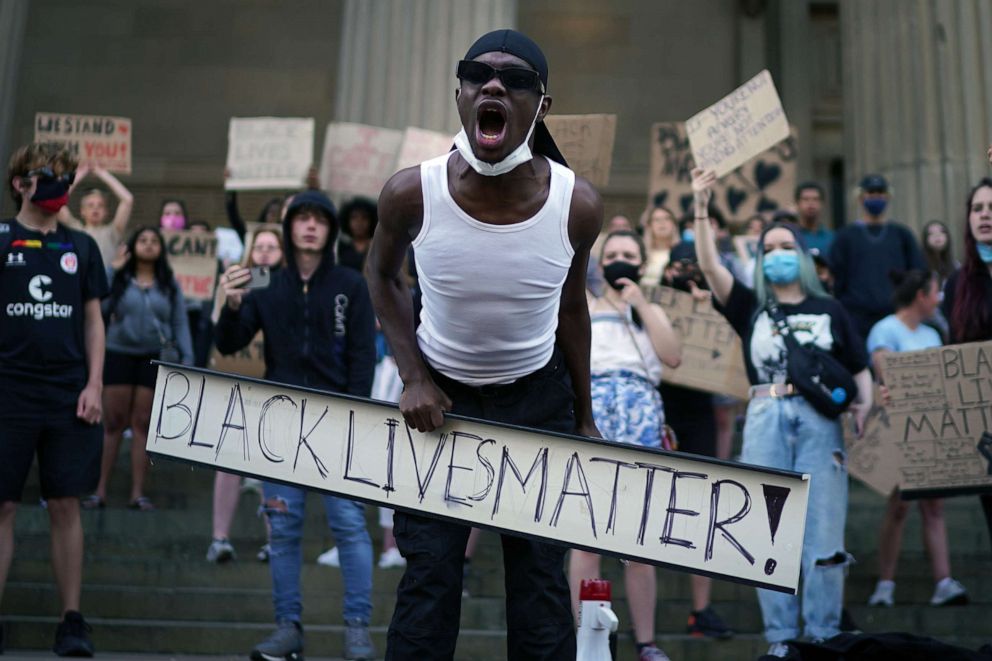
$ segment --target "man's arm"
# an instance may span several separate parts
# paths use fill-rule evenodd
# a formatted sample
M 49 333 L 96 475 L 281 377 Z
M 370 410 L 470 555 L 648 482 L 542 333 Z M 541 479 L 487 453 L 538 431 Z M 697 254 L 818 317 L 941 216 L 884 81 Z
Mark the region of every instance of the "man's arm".
M 118 203 L 112 223 L 112 226 L 119 237 L 123 237 L 132 212 L 134 200 L 132 193 L 113 175 L 102 167 L 96 166 L 93 170 L 97 177 L 103 181 L 118 199 Z
M 590 251 L 600 232 L 603 220 L 603 208 L 601 198 L 590 183 L 584 179 L 576 177 L 568 222 L 569 237 L 575 252 L 562 291 L 558 318 L 557 343 L 562 351 L 570 374 L 575 397 L 576 433 L 584 436 L 601 437 L 592 417 L 590 362 L 591 336 L 590 320 L 586 296 L 586 275 Z
M 238 265 L 232 265 L 221 275 L 220 283 L 224 290 L 226 300 L 216 324 L 214 338 L 216 347 L 221 354 L 229 355 L 247 346 L 261 328 L 261 321 L 254 295 L 248 293 L 244 288 L 250 279 L 250 269 Z
M 414 313 L 411 293 L 401 273 L 408 247 L 423 224 L 423 204 L 419 166 L 399 171 L 386 183 L 379 197 L 379 221 L 371 243 L 366 263 L 365 273 L 375 313 L 392 350 L 404 388 L 399 405 L 400 410 L 408 424 L 422 432 L 431 431 L 443 424 L 443 412 L 451 409 L 451 401 L 434 382 L 421 355 L 415 334 Z
M 92 298 L 84 303 L 84 342 L 88 372 L 88 380 L 77 401 L 77 416 L 90 424 L 99 424 L 102 414 L 102 385 L 105 348 L 105 331 L 99 298 Z

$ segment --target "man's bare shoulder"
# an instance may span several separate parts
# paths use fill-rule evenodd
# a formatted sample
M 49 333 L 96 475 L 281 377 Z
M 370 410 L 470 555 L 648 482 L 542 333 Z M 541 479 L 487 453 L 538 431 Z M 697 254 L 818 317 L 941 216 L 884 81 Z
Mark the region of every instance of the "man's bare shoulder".
M 423 211 L 423 202 L 421 182 L 420 165 L 399 170 L 386 182 L 379 196 L 379 220 L 394 227 L 415 225 L 419 226 L 422 221 Z
M 583 177 L 576 175 L 572 195 L 569 219 L 569 235 L 574 243 L 592 245 L 601 230 L 603 219 L 603 205 L 601 197 L 593 185 Z

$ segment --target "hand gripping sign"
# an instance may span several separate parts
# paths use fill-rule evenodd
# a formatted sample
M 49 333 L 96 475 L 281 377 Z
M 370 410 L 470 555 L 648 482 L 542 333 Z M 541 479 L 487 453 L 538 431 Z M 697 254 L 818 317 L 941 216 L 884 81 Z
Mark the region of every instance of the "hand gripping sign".
M 809 483 L 806 475 L 618 444 L 613 442 L 490 423 L 449 414 L 442 428 L 427 434 L 408 428 L 394 405 L 198 369 L 159 364 L 147 451 L 155 455 L 485 528 L 794 594 L 798 583 Z

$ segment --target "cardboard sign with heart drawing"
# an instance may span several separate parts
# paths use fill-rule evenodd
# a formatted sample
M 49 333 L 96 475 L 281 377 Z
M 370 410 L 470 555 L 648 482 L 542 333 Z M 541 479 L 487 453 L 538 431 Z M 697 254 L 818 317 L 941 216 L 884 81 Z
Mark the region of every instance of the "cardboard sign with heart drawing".
M 796 180 L 798 135 L 794 126 L 790 126 L 790 136 L 723 177 L 714 186 L 714 203 L 730 222 L 742 223 L 756 214 L 763 213 L 767 214 L 792 207 Z M 648 204 L 668 207 L 679 217 L 692 211 L 691 171 L 695 166 L 684 122 L 665 122 L 654 124 L 651 129 L 651 147 Z

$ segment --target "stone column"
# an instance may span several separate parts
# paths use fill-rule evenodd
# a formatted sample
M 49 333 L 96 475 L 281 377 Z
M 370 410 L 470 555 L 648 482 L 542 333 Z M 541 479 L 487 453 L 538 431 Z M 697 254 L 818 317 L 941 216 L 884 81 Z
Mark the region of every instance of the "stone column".
M 841 15 L 843 55 L 846 179 L 851 189 L 866 172 L 881 172 L 894 187 L 892 215 L 918 230 L 931 218 L 949 222 L 955 235 L 959 234 L 967 191 L 978 179 L 990 173 L 985 153 L 992 136 L 992 44 L 989 31 L 992 21 L 992 4 L 986 0 L 841 0 Z
M 346 0 L 341 32 L 342 36 L 334 119 L 399 129 L 411 126 L 455 133 L 459 126 L 454 101 L 454 91 L 457 85 L 454 73 L 455 65 L 476 38 L 489 30 L 514 26 L 516 21 L 516 0 Z
M 6 164 L 12 149 L 11 138 L 13 124 L 24 33 L 28 11 L 28 0 L 0 0 L 0 168 L 6 177 Z M 13 204 L 7 193 L 7 186 L 4 182 L 0 196 L 0 218 L 13 214 Z

